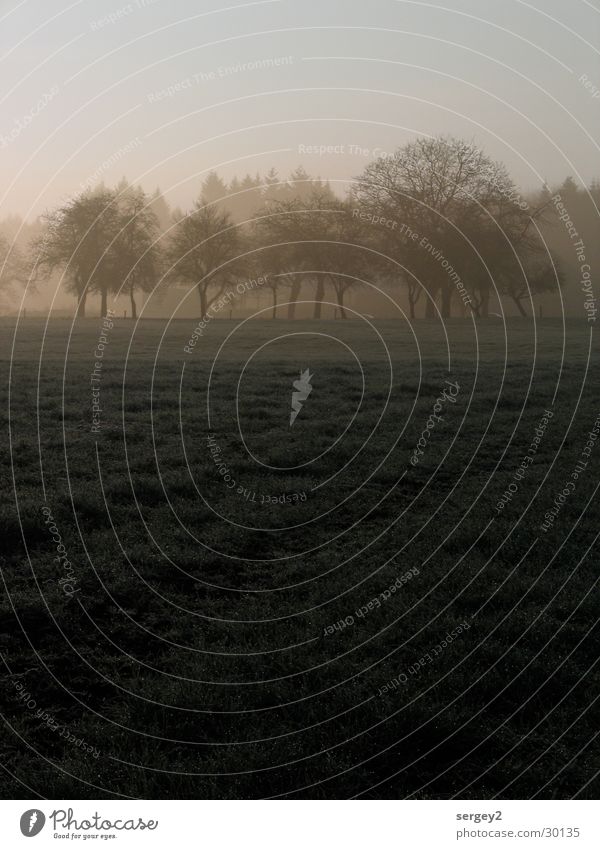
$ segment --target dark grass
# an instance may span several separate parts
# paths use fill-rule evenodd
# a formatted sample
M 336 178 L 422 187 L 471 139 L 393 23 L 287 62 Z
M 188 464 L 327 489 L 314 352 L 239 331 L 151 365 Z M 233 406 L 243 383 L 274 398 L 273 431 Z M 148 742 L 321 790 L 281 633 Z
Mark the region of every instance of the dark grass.
M 2 367 L 12 396 L 3 402 L 2 604 L 0 615 L 3 735 L 0 751 L 4 797 L 88 798 L 121 796 L 166 798 L 347 797 L 593 797 L 598 758 L 592 702 L 597 693 L 597 497 L 599 448 L 549 533 L 539 531 L 543 516 L 571 474 L 600 410 L 596 350 L 583 323 L 485 323 L 449 322 L 450 360 L 440 325 L 420 321 L 413 332 L 399 322 L 376 322 L 392 362 L 391 392 L 386 348 L 370 328 L 355 322 L 253 322 L 236 331 L 213 368 L 210 397 L 211 426 L 236 485 L 256 494 L 253 501 L 226 488 L 207 449 L 207 386 L 214 354 L 236 323 L 215 321 L 192 357 L 182 352 L 193 326 L 188 322 L 118 323 L 111 332 L 103 363 L 101 433 L 92 434 L 89 381 L 101 323 L 57 321 L 2 324 Z M 553 404 L 554 418 L 512 503 L 499 516 L 494 506 L 526 452 L 544 409 Z M 418 467 L 409 465 L 412 452 L 446 378 L 461 384 L 456 405 L 447 404 Z M 58 583 L 62 572 L 40 510 L 46 503 L 53 515 L 75 573 L 78 593 L 69 600 Z M 324 628 L 352 614 L 414 566 L 420 573 L 380 606 L 344 629 L 324 637 Z M 315 386 L 292 430 L 288 427 L 292 382 L 308 366 Z M 471 627 L 415 675 L 406 672 L 462 621 Z M 39 708 L 99 752 L 98 758 L 62 738 L 35 715 Z M 237 413 L 249 449 L 265 465 L 301 467 L 279 471 L 257 465 L 240 443 Z M 364 371 L 365 395 L 355 360 L 345 347 L 316 333 L 336 335 L 355 351 Z M 407 684 L 380 696 L 380 687 L 403 672 Z M 307 494 L 306 501 L 260 503 L 293 492 Z M 28 710 L 18 698 L 19 681 L 37 706 Z M 255 350 L 273 335 L 300 334 Z M 359 409 L 338 445 L 332 445 Z

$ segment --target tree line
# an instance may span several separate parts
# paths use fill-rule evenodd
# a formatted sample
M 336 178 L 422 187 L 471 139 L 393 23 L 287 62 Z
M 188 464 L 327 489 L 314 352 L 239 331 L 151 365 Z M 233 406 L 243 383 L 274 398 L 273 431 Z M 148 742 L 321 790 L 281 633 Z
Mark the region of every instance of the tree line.
M 511 301 L 521 315 L 529 314 L 532 296 L 562 287 L 569 264 L 569 243 L 556 220 L 554 197 L 546 187 L 534 196 L 523 199 L 502 163 L 494 162 L 475 144 L 452 138 L 419 139 L 369 163 L 341 198 L 329 185 L 299 168 L 285 181 L 272 169 L 265 177 L 234 178 L 228 186 L 213 172 L 204 180 L 200 196 L 189 211 L 171 211 L 158 191 L 152 196 L 122 180 L 113 190 L 101 185 L 67 200 L 38 219 L 35 234 L 24 247 L 0 235 L 0 281 L 4 287 L 27 282 L 37 286 L 57 274 L 76 301 L 76 315 L 84 318 L 89 296 L 100 296 L 101 315 L 105 316 L 110 294 L 127 297 L 131 317 L 138 317 L 138 296 L 175 284 L 196 288 L 201 317 L 239 278 L 262 275 L 272 296 L 272 317 L 282 314 L 294 319 L 301 292 L 313 303 L 313 318 L 321 318 L 323 301 L 332 297 L 342 318 L 347 316 L 346 295 L 354 287 L 379 286 L 393 294 L 401 291 L 410 317 L 460 314 L 486 318 L 495 292 Z M 567 180 L 561 189 L 575 212 L 582 209 L 582 197 L 600 200 L 597 183 L 586 194 Z

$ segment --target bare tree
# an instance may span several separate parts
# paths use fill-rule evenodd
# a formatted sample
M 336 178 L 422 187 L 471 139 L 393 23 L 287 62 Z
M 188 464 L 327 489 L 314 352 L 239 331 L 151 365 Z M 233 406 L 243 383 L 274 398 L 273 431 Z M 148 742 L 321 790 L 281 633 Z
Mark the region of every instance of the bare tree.
M 360 264 L 360 256 L 356 241 L 360 236 L 360 229 L 353 220 L 349 204 L 336 198 L 327 187 L 312 191 L 306 198 L 296 198 L 272 203 L 267 214 L 258 219 L 256 226 L 263 244 L 270 245 L 281 277 L 291 281 L 290 300 L 288 307 L 288 318 L 293 319 L 303 277 L 311 279 L 315 287 L 313 315 L 315 319 L 321 318 L 326 285 L 332 285 L 342 317 L 346 317 L 344 306 L 344 295 L 351 286 L 356 285 L 356 271 Z
M 206 315 L 213 302 L 223 294 L 227 286 L 234 278 L 238 264 L 236 260 L 241 250 L 241 236 L 229 213 L 220 211 L 213 206 L 203 205 L 202 201 L 198 201 L 193 211 L 179 218 L 176 223 L 167 253 L 172 268 L 170 274 L 177 279 L 195 286 L 199 295 L 202 318 Z
M 275 287 L 286 280 L 290 281 L 290 292 L 287 313 L 287 318 L 291 320 L 295 318 L 295 309 L 301 286 L 301 275 L 297 273 L 302 269 L 303 259 L 297 245 L 299 218 L 302 207 L 301 201 L 297 198 L 290 200 L 275 200 L 269 203 L 267 210 L 257 217 L 252 228 L 253 237 L 255 244 L 264 248 L 264 264 L 268 268 Z M 277 295 L 274 289 L 274 300 Z
M 123 288 L 129 294 L 132 318 L 137 319 L 136 291 L 150 291 L 156 284 L 159 278 L 161 265 L 161 256 L 157 241 L 159 233 L 158 219 L 152 209 L 152 200 L 147 197 L 141 188 L 125 187 L 121 186 L 117 200 L 118 216 L 118 232 L 111 249 L 111 262 L 115 288 Z
M 77 301 L 77 317 L 84 317 L 87 298 L 90 292 L 99 292 L 101 296 L 101 315 L 106 317 L 108 293 L 113 285 L 110 248 L 118 231 L 118 213 L 115 193 L 102 187 L 94 192 L 88 190 L 63 206 L 43 216 L 46 233 L 33 242 L 33 249 L 39 269 L 51 272 L 60 268 L 64 269 L 67 290 L 75 294 Z
M 375 215 L 384 216 L 396 223 L 397 253 L 422 284 L 429 296 L 426 300 L 426 316 L 433 317 L 435 311 L 434 302 L 439 296 L 443 318 L 451 315 L 451 302 L 457 291 L 452 276 L 444 273 L 449 268 L 474 268 L 474 257 L 481 246 L 494 247 L 495 253 L 488 251 L 489 268 L 501 262 L 511 243 L 524 246 L 532 220 L 539 212 L 532 213 L 516 201 L 518 194 L 503 165 L 492 161 L 476 145 L 456 139 L 439 137 L 434 139 L 420 139 L 397 150 L 393 156 L 379 158 L 368 166 L 358 180 L 356 196 L 361 206 Z M 478 301 L 484 312 L 489 298 L 489 280 L 478 273 L 477 286 L 482 287 Z M 414 308 L 414 287 L 409 294 L 409 304 Z
M 510 298 L 516 307 L 521 317 L 527 318 L 528 314 L 524 306 L 527 301 L 531 303 L 534 295 L 563 287 L 565 278 L 559 259 L 540 250 L 535 253 L 529 251 L 521 258 L 513 260 L 497 271 L 497 283 L 500 293 Z

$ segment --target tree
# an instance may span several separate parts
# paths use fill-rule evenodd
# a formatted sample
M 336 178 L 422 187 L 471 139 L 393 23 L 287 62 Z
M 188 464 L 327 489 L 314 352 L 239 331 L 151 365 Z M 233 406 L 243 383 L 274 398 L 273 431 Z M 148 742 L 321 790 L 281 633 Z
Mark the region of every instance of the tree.
M 86 301 L 90 292 L 99 292 L 101 296 L 101 315 L 106 317 L 108 293 L 113 285 L 110 249 L 118 231 L 118 212 L 115 193 L 102 187 L 94 191 L 87 191 L 55 210 L 43 216 L 45 234 L 33 242 L 33 249 L 37 256 L 37 266 L 49 272 L 62 268 L 65 275 L 66 288 L 77 297 L 77 317 L 85 317 Z
M 227 196 L 227 187 L 224 181 L 220 178 L 216 172 L 211 171 L 202 182 L 200 195 L 205 204 L 216 204 Z
M 0 297 L 4 301 L 12 295 L 14 290 L 14 285 L 22 285 L 27 282 L 28 274 L 25 259 L 19 249 L 14 243 L 10 244 L 4 236 L 0 235 Z
M 170 275 L 175 278 L 196 287 L 200 299 L 201 315 L 203 319 L 213 302 L 223 294 L 227 286 L 234 278 L 238 265 L 237 258 L 242 248 L 240 233 L 228 212 L 221 212 L 213 206 L 204 205 L 201 199 L 195 205 L 194 210 L 177 220 L 167 252 L 172 269 Z
M 370 250 L 365 250 L 365 246 L 369 247 L 369 241 L 364 239 L 364 229 L 361 222 L 356 215 L 350 200 L 339 200 L 326 191 L 313 194 L 313 202 L 318 205 L 318 213 L 312 224 L 317 228 L 319 238 L 315 238 L 308 246 L 309 261 L 318 268 L 323 279 L 333 290 L 341 318 L 346 320 L 345 297 L 347 292 L 358 285 L 363 277 L 370 275 L 380 264 Z
M 506 266 L 497 270 L 497 283 L 500 293 L 510 298 L 516 307 L 521 317 L 527 318 L 528 314 L 524 307 L 523 302 L 532 301 L 532 296 L 564 286 L 565 278 L 560 261 L 556 258 L 540 249 L 536 252 L 527 251 L 524 256 L 506 263 Z
M 267 271 L 265 275 L 266 278 L 265 287 L 270 289 L 272 294 L 272 312 L 271 317 L 274 321 L 277 318 L 278 294 L 285 281 L 284 275 Z
M 476 145 L 456 139 L 439 137 L 434 139 L 420 139 L 397 150 L 393 156 L 382 157 L 369 164 L 358 180 L 356 195 L 362 208 L 396 222 L 397 252 L 421 283 L 426 293 L 426 317 L 434 317 L 434 303 L 439 298 L 443 317 L 450 317 L 452 299 L 456 296 L 457 268 L 472 269 L 480 246 L 495 247 L 496 253 L 488 253 L 489 268 L 502 261 L 512 241 L 524 246 L 534 215 L 518 202 L 518 194 L 503 165 L 492 161 Z M 479 301 L 484 312 L 489 298 L 489 276 L 477 274 L 477 286 L 482 288 Z M 411 304 L 415 302 L 413 289 L 409 296 Z M 449 266 L 456 274 L 445 274 Z
M 247 174 L 241 182 L 235 176 L 231 181 L 227 197 L 224 201 L 222 207 L 227 210 L 231 214 L 234 221 L 238 223 L 248 221 L 256 211 L 262 206 L 263 190 L 261 179 L 258 175 L 254 178 Z
M 118 232 L 110 250 L 110 262 L 115 286 L 129 293 L 132 319 L 137 319 L 137 307 L 134 293 L 139 290 L 147 292 L 154 288 L 160 275 L 161 257 L 157 241 L 159 234 L 159 225 L 157 217 L 152 208 L 153 203 L 140 188 L 121 186 L 117 200 L 118 218 Z
M 168 230 L 172 222 L 171 213 L 168 203 L 158 188 L 157 188 L 152 196 L 150 204 L 150 208 L 156 217 L 160 232 L 163 233 Z
M 278 293 L 286 285 L 294 285 L 294 246 L 286 243 L 279 243 L 280 233 L 279 222 L 273 219 L 270 214 L 258 215 L 249 228 L 249 237 L 252 245 L 255 249 L 252 275 L 262 275 L 266 277 L 266 286 L 271 290 L 273 307 L 272 312 L 272 319 L 277 318 Z M 288 303 L 288 314 L 290 305 Z
M 290 300 L 288 306 L 288 319 L 294 319 L 296 302 L 300 293 L 302 278 L 311 278 L 315 286 L 313 317 L 318 320 L 321 316 L 326 284 L 332 284 L 342 313 L 345 318 L 343 303 L 344 294 L 355 281 L 347 272 L 350 267 L 348 260 L 352 247 L 345 242 L 351 237 L 352 219 L 348 204 L 336 198 L 329 188 L 320 187 L 305 197 L 274 201 L 270 204 L 267 214 L 258 219 L 258 228 L 264 244 L 270 245 L 279 274 L 291 282 Z
M 600 264 L 600 244 L 598 238 L 598 225 L 600 206 L 600 195 L 597 182 L 592 180 L 589 189 L 569 177 L 560 184 L 549 189 L 545 187 L 539 194 L 532 199 L 532 205 L 540 206 L 545 201 L 548 205 L 548 218 L 540 223 L 540 229 L 549 253 L 558 258 L 566 283 L 572 284 L 569 289 L 561 294 L 561 307 L 573 314 L 581 314 L 582 308 L 582 267 L 585 263 L 595 270 Z
M 253 232 L 256 242 L 267 249 L 264 261 L 265 267 L 268 267 L 271 280 L 282 282 L 287 279 L 291 285 L 287 314 L 288 319 L 294 320 L 296 303 L 300 293 L 301 278 L 298 273 L 300 257 L 296 242 L 297 235 L 298 217 L 302 205 L 299 199 L 291 200 L 275 200 L 270 202 L 264 215 L 257 218 L 254 224 Z M 272 293 L 276 300 L 276 288 Z

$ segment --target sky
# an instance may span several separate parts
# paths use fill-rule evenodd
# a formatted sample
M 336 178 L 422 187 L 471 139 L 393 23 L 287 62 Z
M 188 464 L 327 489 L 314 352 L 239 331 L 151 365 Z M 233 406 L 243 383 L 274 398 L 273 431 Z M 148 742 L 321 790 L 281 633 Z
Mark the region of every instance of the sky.
M 171 204 L 189 209 L 206 174 L 215 169 L 226 179 L 276 169 L 283 178 L 300 164 L 343 192 L 372 159 L 418 137 L 445 134 L 476 141 L 492 158 L 504 161 L 517 184 L 525 190 L 558 183 L 571 174 L 580 184 L 600 175 L 600 3 L 587 0 L 442 0 L 438 3 L 397 0 L 258 0 L 244 3 L 212 0 L 70 0 L 0 0 L 0 162 L 0 219 L 13 212 L 29 220 L 99 180 L 113 186 L 124 176 L 151 191 L 159 186 Z

